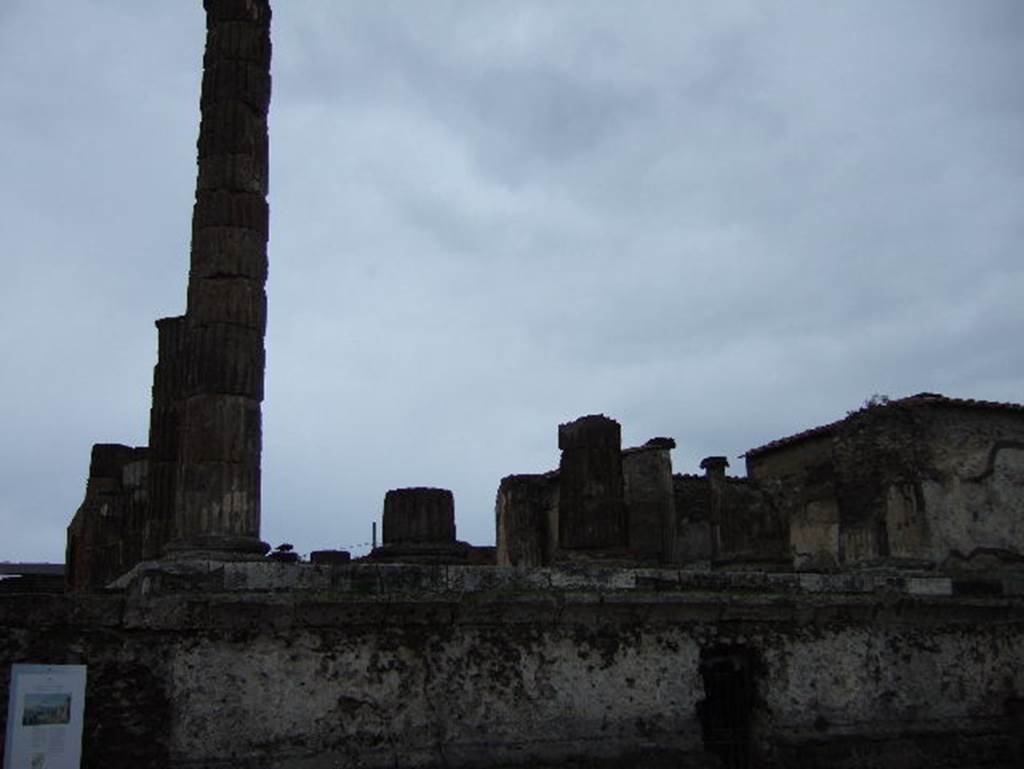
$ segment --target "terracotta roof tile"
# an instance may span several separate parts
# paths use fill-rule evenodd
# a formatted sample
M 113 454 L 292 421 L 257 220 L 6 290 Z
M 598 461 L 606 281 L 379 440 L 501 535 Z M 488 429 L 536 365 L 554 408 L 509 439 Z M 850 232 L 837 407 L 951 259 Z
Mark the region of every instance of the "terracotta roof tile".
M 842 419 L 775 440 L 747 451 L 743 456 L 756 455 L 805 441 L 813 438 L 827 436 L 839 425 L 846 421 L 852 416 L 868 409 L 896 405 L 904 407 L 916 407 L 934 405 L 1005 411 L 1024 412 L 1024 404 L 947 397 L 936 393 L 923 392 L 914 395 L 882 402 L 876 405 L 866 406 L 849 414 Z

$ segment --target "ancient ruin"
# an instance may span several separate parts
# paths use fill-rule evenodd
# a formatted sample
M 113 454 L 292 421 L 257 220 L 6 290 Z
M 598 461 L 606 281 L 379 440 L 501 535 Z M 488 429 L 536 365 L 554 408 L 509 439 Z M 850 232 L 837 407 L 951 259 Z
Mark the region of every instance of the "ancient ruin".
M 269 547 L 260 540 L 260 497 L 261 411 L 264 383 L 267 272 L 269 153 L 267 122 L 270 96 L 270 8 L 266 2 L 209 2 L 200 110 L 197 175 L 186 314 L 158 320 L 158 358 L 154 370 L 149 449 L 98 445 L 94 450 L 86 499 L 69 528 L 67 555 L 72 589 L 99 588 L 140 560 L 162 556 L 239 558 L 263 555 Z
M 563 459 L 558 470 L 541 475 L 510 476 L 501 481 L 497 510 L 498 564 L 539 567 L 586 558 L 594 563 L 673 564 L 688 568 L 829 572 L 884 568 L 957 574 L 974 570 L 1018 571 L 1024 563 L 1024 406 L 922 394 L 868 405 L 841 420 L 747 451 L 747 477 L 727 476 L 728 458 L 714 455 L 701 461 L 704 476 L 673 474 L 670 453 L 675 444 L 671 438 L 655 438 L 639 447 L 620 450 L 618 425 L 604 416 L 589 416 L 558 428 Z M 563 438 L 601 429 L 597 450 Z
M 671 436 L 623 449 L 618 421 L 590 414 L 558 426 L 559 466 L 544 474 L 508 475 L 497 486 L 494 548 L 457 540 L 454 495 L 440 488 L 396 488 L 383 495 L 383 542 L 364 558 L 322 549 L 305 562 L 287 548 L 269 555 L 260 537 L 260 471 L 268 228 L 267 120 L 270 92 L 270 10 L 267 0 L 205 0 L 207 26 L 187 311 L 159 321 L 149 446 L 94 445 L 84 499 L 67 530 L 67 593 L 52 593 L 52 581 L 0 594 L 0 662 L 85 663 L 88 673 L 83 766 L 96 767 L 550 767 L 1016 767 L 1024 759 L 1024 406 L 925 394 L 870 402 L 841 420 L 746 451 L 746 476 L 730 476 L 726 456 L 705 457 L 700 475 L 673 472 Z

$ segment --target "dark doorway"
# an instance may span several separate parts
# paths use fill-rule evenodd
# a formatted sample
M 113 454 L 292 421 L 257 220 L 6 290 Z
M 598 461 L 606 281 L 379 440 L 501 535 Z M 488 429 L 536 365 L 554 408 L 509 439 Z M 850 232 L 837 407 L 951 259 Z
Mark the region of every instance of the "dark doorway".
M 702 725 L 704 749 L 719 756 L 725 769 L 748 769 L 751 765 L 751 726 L 755 689 L 752 652 L 741 647 L 718 647 L 704 650 L 701 654 L 700 672 L 704 683 L 705 698 L 698 705 L 698 715 Z

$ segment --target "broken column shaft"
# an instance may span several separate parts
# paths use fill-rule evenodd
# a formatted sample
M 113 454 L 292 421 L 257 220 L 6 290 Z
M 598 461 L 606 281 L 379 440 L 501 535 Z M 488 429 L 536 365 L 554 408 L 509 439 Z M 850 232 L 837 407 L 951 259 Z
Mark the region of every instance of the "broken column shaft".
M 627 543 L 627 531 L 623 498 L 623 479 L 621 449 L 621 432 L 619 423 L 603 415 L 589 415 L 559 426 L 558 439 L 561 456 L 559 470 L 560 495 L 559 506 L 559 547 L 566 549 L 599 549 L 624 547 Z
M 366 558 L 376 562 L 452 564 L 466 563 L 472 549 L 466 543 L 457 541 L 454 514 L 454 500 L 451 490 L 421 486 L 389 490 L 385 495 L 383 515 L 383 544 L 372 551 Z
M 181 344 L 182 395 L 172 534 L 166 549 L 172 552 L 262 554 L 268 547 L 260 541 L 261 404 L 263 395 L 268 223 L 268 113 L 270 93 L 270 8 L 267 0 L 205 0 L 207 32 L 198 145 L 198 177 L 192 227 L 191 266 Z
M 158 331 L 158 360 L 154 368 L 149 433 L 150 463 L 148 475 L 148 497 L 149 507 L 144 525 L 142 547 L 142 559 L 151 559 L 159 557 L 171 533 L 174 516 L 184 385 L 181 367 L 181 352 L 185 320 L 184 315 L 159 319 L 156 323 Z
M 672 468 L 670 452 L 675 448 L 675 441 L 670 438 L 660 437 L 649 440 L 643 446 L 624 450 L 622 464 L 624 483 L 624 493 L 629 531 L 628 538 L 630 548 L 639 558 L 653 558 L 667 562 L 672 561 L 676 535 L 676 516 Z
M 501 566 L 539 567 L 551 564 L 557 532 L 552 530 L 557 524 L 559 482 L 557 472 L 541 475 L 510 475 L 501 480 L 496 500 L 496 562 Z
M 454 503 L 452 492 L 446 489 L 416 487 L 390 490 L 385 495 L 383 515 L 383 545 L 418 544 L 451 544 L 455 542 Z

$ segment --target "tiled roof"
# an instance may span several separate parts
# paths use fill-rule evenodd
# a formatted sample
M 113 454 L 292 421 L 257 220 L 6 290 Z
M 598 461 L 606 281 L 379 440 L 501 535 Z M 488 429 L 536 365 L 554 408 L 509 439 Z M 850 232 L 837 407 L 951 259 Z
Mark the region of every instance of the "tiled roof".
M 780 448 L 793 445 L 814 438 L 830 435 L 836 427 L 846 421 L 852 416 L 868 409 L 888 406 L 915 407 L 936 405 L 989 410 L 1024 412 L 1024 404 L 947 397 L 936 393 L 923 392 L 902 398 L 883 401 L 876 405 L 870 405 L 849 414 L 845 418 L 772 441 L 761 446 L 748 450 L 744 456 L 757 455 Z
M 680 473 L 673 473 L 673 480 L 697 482 L 707 482 L 708 476 L 704 474 Z M 727 482 L 738 483 L 747 483 L 749 479 L 743 476 L 736 476 L 728 475 L 724 477 Z

